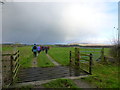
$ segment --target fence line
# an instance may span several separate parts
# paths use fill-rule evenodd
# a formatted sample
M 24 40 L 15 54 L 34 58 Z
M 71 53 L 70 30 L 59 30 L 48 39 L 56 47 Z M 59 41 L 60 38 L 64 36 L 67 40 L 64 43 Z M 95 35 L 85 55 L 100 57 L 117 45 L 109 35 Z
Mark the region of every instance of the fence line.
M 83 53 L 87 51 L 84 51 L 82 52 L 83 47 L 82 49 L 78 48 L 75 48 L 75 52 L 70 51 L 70 65 L 73 66 L 77 66 L 81 68 L 79 69 L 82 69 L 90 74 L 92 74 L 92 68 L 93 58 L 95 58 L 97 58 L 94 60 L 99 60 L 99 58 L 101 62 L 107 62 L 107 58 L 104 54 L 104 48 L 100 48 L 100 49 L 101 50 L 96 52 L 100 52 L 99 57 L 96 57 L 98 58 L 92 56 L 97 56 L 98 54 L 91 53 L 91 52 L 95 52 L 93 51 L 89 51 L 90 53 L 88 54 Z M 89 67 L 87 70 L 84 68 Z
M 103 49 L 101 48 L 97 48 L 91 47 L 93 48 L 87 47 L 79 47 L 83 49 L 85 48 L 86 49 Z
M 83 52 L 101 52 L 99 51 L 80 51 Z
M 3 87 L 7 85 L 8 86 L 11 84 L 13 84 L 16 78 L 16 76 L 20 66 L 19 63 L 19 51 L 17 51 L 13 53 L 2 54 L 2 72 L 3 76 L 2 74 L 3 80 L 2 79 Z
M 101 62 L 105 62 L 106 61 L 105 58 L 104 52 L 104 48 L 86 48 L 85 46 L 85 49 L 83 46 L 81 50 L 80 48 L 80 52 L 85 54 L 88 53 L 92 53 L 93 57 L 93 59 L 98 61 L 100 58 Z M 86 56 L 82 56 L 80 57 L 84 57 Z M 84 50 L 83 52 L 83 47 L 84 49 Z M 98 52 L 98 50 L 99 50 L 99 51 Z
M 92 74 L 92 60 L 93 58 L 92 57 L 94 56 L 91 53 L 88 55 L 88 54 L 82 54 L 79 52 L 79 48 L 75 48 L 75 52 L 70 51 L 70 57 L 69 58 L 70 58 L 70 65 L 74 67 L 74 66 L 79 68 L 90 74 Z M 89 57 L 89 59 L 81 58 L 81 56 L 86 56 Z M 84 66 L 86 67 L 87 64 L 88 70 L 84 69 Z M 82 62 L 84 59 L 86 62 Z M 74 55 L 73 57 L 72 55 Z M 74 54 L 75 54 L 75 55 Z M 87 63 L 86 63 L 87 62 Z

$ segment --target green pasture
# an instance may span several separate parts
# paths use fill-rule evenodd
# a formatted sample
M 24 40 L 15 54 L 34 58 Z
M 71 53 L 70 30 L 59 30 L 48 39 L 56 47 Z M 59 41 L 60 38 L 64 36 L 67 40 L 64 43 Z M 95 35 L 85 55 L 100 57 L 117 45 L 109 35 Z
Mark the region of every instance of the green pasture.
M 21 67 L 28 68 L 26 67 L 31 67 L 33 58 L 34 58 L 31 48 L 31 46 L 26 46 L 22 47 L 18 47 L 18 49 L 20 52 L 20 56 L 19 60 L 20 58 L 20 63 Z
M 101 52 L 102 48 L 80 48 L 80 53 L 90 55 L 90 52 L 93 56 L 93 60 L 97 60 L 101 55 Z M 104 48 L 104 54 L 105 56 L 109 56 L 109 50 L 111 49 L 107 48 Z M 83 56 L 81 57 L 89 60 L 89 57 L 87 56 Z
M 62 65 L 69 65 L 69 53 L 71 51 L 69 50 L 74 51 L 74 48 L 70 47 L 53 47 L 55 48 L 50 48 L 50 50 L 48 52 L 49 55 L 56 61 Z
M 69 65 L 69 56 L 71 50 L 72 52 L 72 56 L 74 57 L 75 56 L 74 51 L 75 53 L 75 48 L 73 47 L 55 47 L 50 49 L 48 54 L 55 60 L 62 65 Z M 101 55 L 101 49 L 93 48 L 87 48 L 89 49 L 85 48 L 81 48 L 79 49 L 80 53 L 84 54 L 88 54 L 88 56 L 91 52 L 93 55 L 93 60 L 94 60 L 98 59 Z M 108 56 L 109 54 L 109 48 L 105 48 L 104 50 L 104 54 Z M 89 60 L 89 57 L 81 57 L 87 59 Z
M 99 88 L 120 88 L 119 84 L 118 75 L 119 75 L 118 66 L 113 64 L 114 65 L 107 65 L 109 64 L 105 65 L 96 63 L 93 67 L 92 71 L 93 73 L 94 74 L 88 77 L 83 78 L 83 80 L 87 81 L 96 86 Z
M 18 47 L 14 47 L 6 46 L 8 47 L 4 46 L 6 47 L 2 47 L 2 53 L 13 53 L 13 51 L 19 50 L 20 52 L 20 56 L 19 57 L 20 61 L 19 62 L 21 66 L 21 67 L 28 68 L 26 67 L 31 67 L 32 63 L 32 59 L 34 58 L 31 50 L 31 46 Z
M 92 75 L 89 77 L 83 78 L 83 80 L 87 81 L 93 84 L 99 88 L 117 88 L 119 87 L 118 74 L 119 73 L 118 70 L 118 66 L 113 64 L 107 64 L 103 65 L 103 64 L 94 63 L 92 70 Z M 20 52 L 20 63 L 22 67 L 26 68 L 31 67 L 32 63 L 32 61 L 34 58 L 33 54 L 31 50 L 32 46 L 22 46 L 24 47 L 19 47 L 15 48 L 11 47 L 2 47 L 2 50 L 3 54 L 5 52 L 13 52 L 15 50 L 19 50 Z M 51 47 L 49 51 L 48 52 L 49 55 L 56 61 L 62 65 L 69 65 L 69 53 L 70 51 L 74 52 L 75 48 L 73 47 Z M 37 59 L 38 63 L 38 67 L 47 67 L 54 66 L 54 64 L 49 60 L 44 52 L 42 52 L 38 55 Z M 65 84 L 63 83 L 68 83 L 68 86 L 71 87 L 73 87 L 69 85 L 74 85 L 70 83 L 72 82 L 68 80 L 56 80 L 58 81 L 53 81 L 49 83 L 43 85 L 46 87 L 66 87 L 64 86 Z M 100 49 L 80 48 L 80 53 L 83 53 L 82 51 L 87 51 L 83 54 L 88 54 L 92 53 L 93 55 L 93 59 L 97 58 L 101 55 L 100 51 L 101 51 Z M 109 56 L 109 48 L 105 48 L 104 51 L 105 55 Z M 95 57 L 94 54 L 95 54 L 99 55 Z M 97 51 L 99 52 L 96 52 Z M 74 54 L 73 55 L 74 57 Z
M 2 47 L 2 53 L 7 53 L 15 51 L 14 50 L 14 48 L 9 46 L 10 47 Z
M 32 66 L 32 62 L 34 58 L 32 51 L 32 46 L 22 46 L 24 47 L 20 47 L 14 48 L 16 47 L 12 48 L 14 47 L 2 47 L 2 52 L 5 53 L 3 52 L 7 53 L 11 53 L 16 50 L 19 50 L 20 52 L 20 58 L 19 56 L 20 62 L 19 62 L 21 66 L 21 67 L 26 68 L 27 68 Z M 38 55 L 37 59 L 38 63 L 38 67 L 47 67 L 54 66 L 54 64 L 49 60 L 44 52 L 42 52 Z
M 31 46 L 17 47 L 12 47 L 8 46 L 6 47 L 2 47 L 2 53 L 12 53 L 17 50 L 21 51 L 20 52 L 19 60 L 21 60 L 19 62 L 21 66 L 22 67 L 26 68 L 31 66 L 32 64 L 31 63 L 33 58 L 34 58 L 31 50 Z
M 72 57 L 73 55 L 74 57 L 74 53 L 73 53 L 75 50 L 75 48 L 73 47 L 51 47 L 49 51 L 48 52 L 49 55 L 56 61 L 62 65 L 69 65 L 69 52 L 72 51 Z M 30 67 L 32 65 L 32 61 L 34 57 L 33 58 L 33 54 L 31 50 L 32 46 L 22 46 L 24 47 L 19 47 L 15 48 L 11 47 L 3 47 L 2 50 L 4 52 L 13 52 L 15 50 L 20 50 L 20 63 L 22 67 Z M 52 62 L 50 62 L 50 61 L 45 54 L 46 53 L 41 52 L 43 53 L 39 54 L 38 59 L 38 67 L 43 67 L 47 66 L 45 67 L 50 66 L 54 66 Z M 87 54 L 88 54 L 92 53 L 93 55 L 93 60 L 95 60 L 100 57 L 101 53 L 101 49 L 87 48 L 80 48 L 80 53 Z M 105 55 L 108 55 L 109 49 L 110 48 L 105 48 L 104 51 L 105 51 Z M 82 57 L 85 58 L 89 59 L 89 57 Z M 97 51 L 99 52 L 96 52 Z

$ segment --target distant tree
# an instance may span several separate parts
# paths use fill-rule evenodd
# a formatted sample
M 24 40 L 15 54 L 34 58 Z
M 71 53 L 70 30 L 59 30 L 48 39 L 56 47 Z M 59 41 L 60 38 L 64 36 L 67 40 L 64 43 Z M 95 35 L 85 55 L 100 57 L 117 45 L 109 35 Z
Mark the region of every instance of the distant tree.
M 115 62 L 119 63 L 120 61 L 120 43 L 119 34 L 119 30 L 117 36 L 118 34 L 117 38 L 118 37 L 117 39 L 113 40 L 113 46 L 110 50 L 110 55 L 114 58 Z M 114 26 L 114 28 L 115 28 L 115 27 Z M 117 28 L 117 30 L 118 30 L 118 29 Z

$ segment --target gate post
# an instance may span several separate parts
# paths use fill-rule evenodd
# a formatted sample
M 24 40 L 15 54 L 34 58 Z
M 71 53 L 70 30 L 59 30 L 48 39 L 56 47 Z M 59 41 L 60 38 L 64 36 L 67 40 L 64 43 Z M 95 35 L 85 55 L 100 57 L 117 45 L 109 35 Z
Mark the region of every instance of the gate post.
M 13 56 L 12 54 L 10 59 L 11 65 L 11 85 L 13 82 Z
M 70 63 L 70 65 L 72 61 L 71 57 L 71 53 L 72 54 L 70 50 L 70 57 L 69 55 Z
M 89 68 L 89 74 L 93 75 L 92 74 L 92 54 L 90 52 L 90 57 Z
M 78 68 L 80 65 L 80 53 L 78 48 L 78 58 L 77 62 L 78 64 Z
M 104 53 L 104 48 L 102 48 L 101 53 L 101 61 L 104 62 L 105 62 Z
M 75 48 L 75 66 L 79 67 L 79 48 Z

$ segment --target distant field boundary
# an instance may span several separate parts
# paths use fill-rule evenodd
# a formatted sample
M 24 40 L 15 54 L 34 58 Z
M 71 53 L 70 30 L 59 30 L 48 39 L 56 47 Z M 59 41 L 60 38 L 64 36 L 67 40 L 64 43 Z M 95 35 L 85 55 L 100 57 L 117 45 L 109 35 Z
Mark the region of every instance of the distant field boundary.
M 106 46 L 91 46 L 93 45 L 89 46 L 85 46 L 75 45 L 57 45 L 55 46 L 62 47 L 78 47 L 91 48 L 110 48 L 114 46 L 108 46 L 110 45 Z

